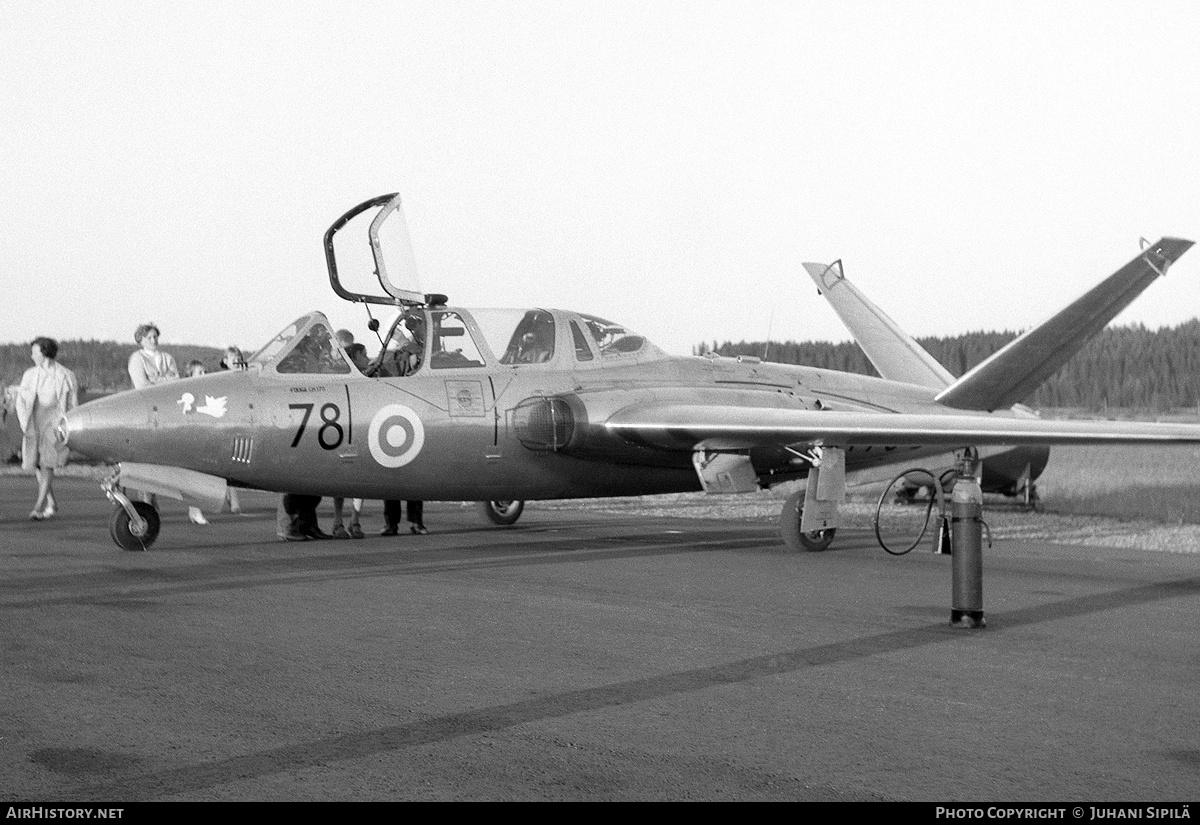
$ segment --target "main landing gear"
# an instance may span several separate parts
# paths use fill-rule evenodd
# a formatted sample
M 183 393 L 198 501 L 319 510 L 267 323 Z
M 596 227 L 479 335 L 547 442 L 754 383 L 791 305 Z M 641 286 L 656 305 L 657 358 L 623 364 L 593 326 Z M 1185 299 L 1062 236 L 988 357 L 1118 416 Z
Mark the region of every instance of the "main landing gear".
M 510 526 L 518 520 L 523 512 L 524 502 L 520 500 L 513 501 L 481 501 L 476 504 L 477 510 L 485 520 L 493 524 L 504 526 Z
M 982 517 L 983 494 L 979 483 L 980 460 L 975 449 L 966 449 L 959 454 L 958 464 L 950 477 L 937 477 L 927 470 L 916 468 L 904 471 L 885 488 L 876 510 L 874 522 L 876 537 L 883 549 L 893 555 L 904 555 L 918 546 L 927 534 L 935 503 L 938 508 L 933 552 L 951 555 L 952 597 L 950 624 L 955 627 L 986 628 L 983 606 L 982 548 L 984 532 L 988 528 Z M 898 484 L 902 488 L 927 486 L 930 492 L 923 518 L 915 521 L 915 537 L 914 541 L 889 544 L 880 525 L 881 515 Z M 788 550 L 824 551 L 831 545 L 836 530 L 832 527 L 805 533 L 801 529 L 805 490 L 793 494 L 784 505 L 780 521 L 781 533 Z M 945 487 L 951 487 L 949 514 L 945 505 Z
M 820 552 L 829 548 L 835 538 L 836 528 L 830 528 L 804 533 L 801 528 L 805 490 L 801 489 L 788 498 L 781 512 L 780 529 L 785 544 L 789 550 L 796 551 L 803 550 L 813 552 Z

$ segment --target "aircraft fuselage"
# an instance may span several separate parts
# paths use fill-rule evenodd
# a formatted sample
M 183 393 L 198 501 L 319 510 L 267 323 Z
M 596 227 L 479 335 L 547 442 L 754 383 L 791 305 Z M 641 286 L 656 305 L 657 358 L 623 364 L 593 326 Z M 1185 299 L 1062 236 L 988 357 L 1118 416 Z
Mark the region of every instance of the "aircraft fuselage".
M 718 357 L 670 358 L 655 351 L 626 364 L 498 365 L 448 369 L 425 368 L 408 377 L 369 377 L 355 370 L 341 374 L 283 373 L 258 365 L 245 372 L 220 373 L 117 394 L 85 405 L 70 415 L 70 445 L 100 460 L 179 467 L 227 479 L 231 484 L 278 491 L 371 498 L 419 498 L 427 500 L 534 499 L 636 495 L 699 490 L 691 440 L 643 442 L 606 430 L 604 423 L 617 410 L 641 403 L 704 403 L 734 407 L 924 412 L 944 412 L 926 388 L 819 369 Z M 756 449 L 749 453 L 764 486 L 804 476 L 809 467 L 786 450 Z M 849 448 L 846 458 L 848 470 L 904 460 L 944 450 L 898 446 Z

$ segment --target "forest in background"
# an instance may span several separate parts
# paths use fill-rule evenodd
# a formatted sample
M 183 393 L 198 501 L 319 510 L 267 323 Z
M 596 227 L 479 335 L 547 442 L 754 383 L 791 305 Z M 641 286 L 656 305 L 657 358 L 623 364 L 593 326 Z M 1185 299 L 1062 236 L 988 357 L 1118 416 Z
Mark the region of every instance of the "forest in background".
M 59 340 L 58 362 L 75 372 L 81 391 L 96 393 L 113 392 L 133 388 L 127 369 L 128 360 L 137 345 L 110 341 L 88 340 Z M 0 344 L 0 387 L 18 384 L 25 370 L 32 366 L 29 342 Z M 162 348 L 173 356 L 182 375 L 186 373 L 188 363 L 192 360 L 200 360 L 209 371 L 216 371 L 225 350 L 219 348 L 190 345 L 170 345 Z
M 1176 326 L 1151 330 L 1142 325 L 1108 327 L 1024 402 L 1034 407 L 1067 407 L 1100 410 L 1116 408 L 1164 411 L 1200 408 L 1200 318 Z M 803 365 L 878 376 L 857 343 L 801 342 L 715 342 L 694 347 L 695 354 L 714 353 L 727 356 L 750 355 L 774 362 Z M 1015 338 L 1017 332 L 974 332 L 956 336 L 922 338 L 917 341 L 954 376 L 960 376 Z
M 1151 330 L 1141 325 L 1108 327 L 1025 401 L 1034 407 L 1067 407 L 1100 410 L 1117 408 L 1159 411 L 1200 408 L 1200 318 L 1176 326 Z M 695 346 L 694 354 L 749 355 L 775 362 L 878 375 L 855 342 L 777 342 L 747 341 L 715 343 Z M 59 361 L 76 372 L 82 389 L 93 393 L 122 390 L 131 387 L 125 365 L 135 346 L 111 341 L 73 340 L 60 342 Z M 1016 337 L 1016 332 L 972 332 L 958 336 L 918 338 L 920 344 L 953 374 L 958 377 Z M 16 385 L 30 364 L 28 343 L 0 344 L 0 386 Z M 172 345 L 163 347 L 173 355 L 182 373 L 190 360 L 201 360 L 211 372 L 217 369 L 222 349 L 191 345 Z

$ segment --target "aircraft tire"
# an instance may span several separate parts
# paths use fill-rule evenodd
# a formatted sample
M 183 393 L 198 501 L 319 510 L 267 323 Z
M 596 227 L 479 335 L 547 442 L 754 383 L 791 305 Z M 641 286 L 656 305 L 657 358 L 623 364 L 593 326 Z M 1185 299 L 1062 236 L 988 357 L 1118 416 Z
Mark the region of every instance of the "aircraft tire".
M 792 495 L 783 506 L 780 519 L 780 531 L 785 545 L 789 551 L 798 551 L 802 549 L 809 552 L 820 552 L 828 549 L 834 540 L 836 528 L 803 533 L 800 529 L 805 491 L 801 490 Z
M 524 502 L 520 500 L 513 501 L 486 501 L 476 502 L 477 509 L 484 519 L 493 524 L 503 526 L 509 526 L 517 522 L 523 512 Z
M 153 544 L 159 533 L 161 524 L 158 512 L 152 505 L 146 502 L 134 502 L 133 505 L 140 517 L 146 521 L 146 528 L 143 534 L 137 535 L 131 529 L 129 516 L 123 507 L 117 506 L 114 510 L 110 523 L 110 535 L 118 546 L 127 551 L 145 551 Z

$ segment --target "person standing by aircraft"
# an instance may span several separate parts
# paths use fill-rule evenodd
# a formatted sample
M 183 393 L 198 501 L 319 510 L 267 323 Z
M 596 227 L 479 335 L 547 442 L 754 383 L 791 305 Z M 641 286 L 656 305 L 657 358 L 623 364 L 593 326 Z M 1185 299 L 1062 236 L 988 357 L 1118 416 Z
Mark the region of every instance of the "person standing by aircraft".
M 219 363 L 219 369 L 224 370 L 246 370 L 247 366 L 243 353 L 238 347 L 230 345 L 226 350 Z M 226 499 L 229 503 L 230 513 L 241 514 L 241 509 L 237 489 L 233 487 L 227 487 Z
M 410 314 L 405 318 L 404 325 L 411 334 L 412 338 L 397 350 L 395 361 L 399 376 L 409 376 L 418 371 L 421 365 L 424 353 L 425 337 L 425 324 L 423 316 Z M 385 528 L 381 531 L 380 536 L 396 536 L 399 532 L 399 524 L 402 513 L 402 504 L 400 500 L 384 500 Z M 428 530 L 423 523 L 423 501 L 407 501 L 408 517 L 410 532 L 414 534 L 427 534 Z
M 128 364 L 128 371 L 134 387 L 138 389 L 176 379 L 180 377 L 175 360 L 170 354 L 159 349 L 160 330 L 151 322 L 139 326 L 135 332 L 135 342 L 142 347 L 131 355 Z
M 226 350 L 219 364 L 220 370 L 244 370 L 248 368 L 242 351 L 237 346 L 229 346 Z
M 380 532 L 381 536 L 394 536 L 398 535 L 403 506 L 401 500 L 384 500 L 384 506 L 385 528 Z M 419 535 L 427 534 L 429 531 L 423 523 L 423 501 L 407 501 L 409 528 L 411 533 Z
M 277 537 L 283 541 L 302 541 L 333 538 L 330 534 L 324 532 L 319 527 L 316 510 L 321 500 L 321 496 L 288 493 L 283 495 L 277 510 Z
M 198 377 L 206 374 L 207 370 L 203 363 L 198 360 L 193 360 L 189 362 L 187 369 L 187 377 Z M 189 520 L 195 524 L 206 525 L 209 523 L 198 506 L 188 506 L 188 512 Z
M 29 520 L 40 521 L 53 517 L 56 512 L 56 500 L 51 487 L 55 468 L 66 465 L 69 450 L 57 439 L 56 432 L 59 422 L 66 413 L 78 405 L 78 385 L 74 372 L 57 363 L 58 343 L 52 339 L 40 336 L 31 343 L 31 359 L 35 365 L 24 372 L 16 399 L 18 422 L 23 435 L 23 469 L 35 471 L 38 485 L 37 498 Z
M 351 512 L 348 526 L 344 520 L 345 497 L 334 497 L 333 502 L 334 513 L 331 534 L 335 539 L 363 539 L 364 535 L 360 522 L 363 498 L 353 498 L 351 502 Z M 355 343 L 353 334 L 349 330 L 341 329 L 335 333 L 336 340 L 345 350 L 355 367 L 365 373 L 369 365 L 369 360 L 366 349 L 362 344 Z
M 160 330 L 152 321 L 136 327 L 134 338 L 141 348 L 131 354 L 128 364 L 128 371 L 135 390 L 179 379 L 180 375 L 174 357 L 158 348 Z M 198 508 L 189 508 L 189 516 L 194 523 L 207 523 Z M 156 505 L 156 497 L 152 493 L 143 495 L 143 500 L 152 505 Z M 200 521 L 193 517 L 193 512 L 199 515 Z

